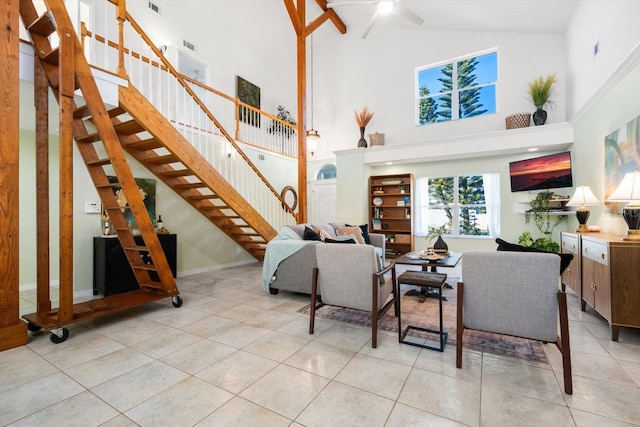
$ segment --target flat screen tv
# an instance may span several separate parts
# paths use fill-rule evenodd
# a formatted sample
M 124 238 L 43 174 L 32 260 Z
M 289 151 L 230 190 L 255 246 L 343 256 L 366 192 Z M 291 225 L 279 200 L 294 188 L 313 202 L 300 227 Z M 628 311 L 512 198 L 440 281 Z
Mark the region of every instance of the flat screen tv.
M 569 151 L 518 161 L 510 162 L 509 166 L 510 170 L 511 190 L 512 192 L 572 187 L 573 185 L 572 176 L 571 153 Z

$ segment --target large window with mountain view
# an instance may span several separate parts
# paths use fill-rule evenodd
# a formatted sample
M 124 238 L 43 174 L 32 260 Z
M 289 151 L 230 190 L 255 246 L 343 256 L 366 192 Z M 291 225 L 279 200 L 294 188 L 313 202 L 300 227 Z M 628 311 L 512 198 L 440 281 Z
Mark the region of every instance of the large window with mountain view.
M 497 57 L 497 51 L 490 51 L 437 64 L 418 68 L 416 74 L 417 124 L 422 125 L 480 116 L 496 113 Z

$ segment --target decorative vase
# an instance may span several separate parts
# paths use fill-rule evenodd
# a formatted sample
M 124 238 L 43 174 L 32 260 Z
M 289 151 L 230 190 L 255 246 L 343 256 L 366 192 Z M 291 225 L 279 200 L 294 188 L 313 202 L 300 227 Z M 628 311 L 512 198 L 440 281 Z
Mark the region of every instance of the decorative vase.
M 360 138 L 358 142 L 358 147 L 368 148 L 367 147 L 367 142 L 364 137 L 365 129 L 365 127 L 360 127 Z
M 434 252 L 437 252 L 444 253 L 448 252 L 448 246 L 444 240 L 443 240 L 441 235 L 439 235 L 437 240 L 435 241 L 433 246 Z
M 541 108 L 537 108 L 537 109 L 533 114 L 533 121 L 536 126 L 545 124 L 547 117 L 547 112 Z

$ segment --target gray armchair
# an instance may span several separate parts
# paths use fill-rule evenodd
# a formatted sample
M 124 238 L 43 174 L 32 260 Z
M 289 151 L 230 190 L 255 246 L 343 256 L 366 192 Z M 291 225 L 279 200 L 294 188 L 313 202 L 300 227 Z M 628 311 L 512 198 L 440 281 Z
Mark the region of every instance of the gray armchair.
M 392 263 L 383 269 L 379 269 L 379 262 L 374 248 L 370 245 L 340 244 L 321 244 L 315 246 L 318 267 L 313 269 L 311 293 L 310 322 L 309 333 L 314 334 L 315 311 L 324 305 L 332 305 L 371 312 L 372 342 L 372 347 L 377 348 L 377 326 L 379 318 L 393 305 L 395 311 L 395 270 Z M 393 272 L 391 281 L 385 280 L 384 275 L 389 271 Z M 321 302 L 319 297 L 321 292 Z
M 572 381 L 566 294 L 559 289 L 560 258 L 555 254 L 545 253 L 472 251 L 463 253 L 462 262 L 462 282 L 458 282 L 456 361 L 456 366 L 461 369 L 462 361 L 462 339 L 465 328 L 515 336 L 547 342 L 555 342 L 562 354 L 564 377 L 565 393 L 572 394 Z M 558 337 L 558 315 L 560 322 L 560 334 Z

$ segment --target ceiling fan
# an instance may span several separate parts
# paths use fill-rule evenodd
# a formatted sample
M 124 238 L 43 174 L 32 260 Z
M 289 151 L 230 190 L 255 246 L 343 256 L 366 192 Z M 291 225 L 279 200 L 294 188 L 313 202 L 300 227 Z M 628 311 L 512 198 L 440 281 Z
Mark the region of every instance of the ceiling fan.
M 378 15 L 383 15 L 388 13 L 392 13 L 401 17 L 419 26 L 425 21 L 422 18 L 409 9 L 399 4 L 401 0 L 364 0 L 358 1 L 355 0 L 351 1 L 328 1 L 326 6 L 331 8 L 344 6 L 357 5 L 376 5 L 376 10 L 360 38 L 366 38 L 368 34 L 371 30 Z

